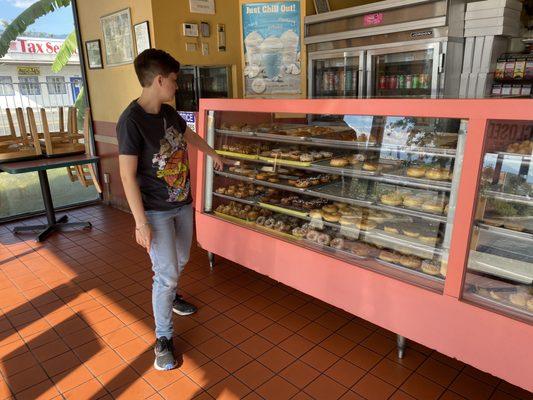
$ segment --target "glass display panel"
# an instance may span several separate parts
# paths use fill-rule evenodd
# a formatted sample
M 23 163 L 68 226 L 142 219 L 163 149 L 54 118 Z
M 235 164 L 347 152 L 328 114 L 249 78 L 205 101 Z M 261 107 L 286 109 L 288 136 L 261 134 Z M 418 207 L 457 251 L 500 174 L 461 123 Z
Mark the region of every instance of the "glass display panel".
M 477 303 L 533 322 L 533 165 L 531 161 L 533 153 L 533 121 L 489 121 L 481 175 L 480 189 L 477 204 L 464 289 L 464 298 Z
M 359 86 L 359 57 L 342 57 L 340 58 L 335 58 L 313 61 L 313 75 L 314 77 L 312 95 L 313 98 L 357 98 L 359 94 L 358 90 Z
M 229 98 L 228 81 L 228 71 L 226 67 L 199 67 L 200 83 L 200 98 Z
M 342 125 L 312 125 L 313 115 L 308 115 L 299 119 L 278 119 L 272 113 L 210 112 L 207 137 L 218 153 L 237 162 L 221 171 L 215 171 L 207 165 L 205 211 L 224 219 L 364 267 L 437 291 L 442 291 L 446 274 L 453 205 L 455 201 L 452 189 L 460 172 L 462 152 L 457 151 L 465 141 L 461 120 L 408 117 L 341 115 Z

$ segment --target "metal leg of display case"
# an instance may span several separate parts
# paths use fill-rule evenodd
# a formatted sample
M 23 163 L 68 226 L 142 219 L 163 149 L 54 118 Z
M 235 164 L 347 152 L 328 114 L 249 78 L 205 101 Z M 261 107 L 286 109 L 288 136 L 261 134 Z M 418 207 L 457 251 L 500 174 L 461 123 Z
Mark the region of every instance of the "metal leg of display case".
M 397 335 L 397 345 L 398 357 L 399 359 L 403 359 L 406 347 L 406 338 L 400 335 Z
M 208 255 L 209 265 L 211 270 L 215 269 L 214 268 L 215 262 L 215 255 L 214 253 L 208 252 L 207 255 Z

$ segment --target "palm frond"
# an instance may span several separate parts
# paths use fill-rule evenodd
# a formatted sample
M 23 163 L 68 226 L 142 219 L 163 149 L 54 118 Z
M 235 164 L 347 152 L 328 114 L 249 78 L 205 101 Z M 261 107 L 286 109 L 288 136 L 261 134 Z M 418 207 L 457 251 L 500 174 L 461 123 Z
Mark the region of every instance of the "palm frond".
M 0 37 L 0 58 L 5 56 L 10 46 L 10 42 L 14 40 L 25 32 L 27 28 L 35 22 L 39 18 L 62 7 L 70 6 L 71 0 L 39 0 L 27 8 L 8 25 Z
M 64 41 L 56 56 L 51 68 L 53 72 L 57 73 L 62 70 L 64 66 L 68 63 L 70 58 L 73 53 L 77 51 L 78 47 L 76 35 L 76 31 L 72 31 Z
M 84 91 L 84 87 L 82 86 L 78 95 L 75 101 L 74 107 L 75 106 L 77 110 L 77 117 L 78 125 L 79 127 L 83 126 L 83 121 L 87 104 L 85 97 Z

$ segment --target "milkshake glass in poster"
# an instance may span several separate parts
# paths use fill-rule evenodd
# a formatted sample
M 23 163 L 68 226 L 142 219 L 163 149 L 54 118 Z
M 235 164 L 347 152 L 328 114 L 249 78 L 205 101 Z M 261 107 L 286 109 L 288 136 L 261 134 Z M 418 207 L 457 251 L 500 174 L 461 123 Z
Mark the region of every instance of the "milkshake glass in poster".
M 242 22 L 245 60 L 244 77 L 244 89 L 245 97 L 278 97 L 282 95 L 301 95 L 300 24 L 300 1 L 281 1 L 279 2 L 270 2 L 242 4 Z

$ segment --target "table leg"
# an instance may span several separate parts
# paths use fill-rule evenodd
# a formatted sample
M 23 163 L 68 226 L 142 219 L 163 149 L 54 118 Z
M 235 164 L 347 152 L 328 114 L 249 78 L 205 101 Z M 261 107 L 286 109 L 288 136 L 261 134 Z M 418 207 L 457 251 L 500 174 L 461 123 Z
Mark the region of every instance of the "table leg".
M 78 222 L 68 223 L 68 216 L 64 215 L 56 221 L 56 218 L 49 183 L 46 170 L 38 171 L 39 180 L 48 224 L 46 225 L 20 226 L 14 228 L 13 232 L 16 233 L 31 231 L 40 231 L 36 238 L 36 242 L 43 242 L 53 231 L 64 231 L 68 228 L 91 228 L 92 226 L 90 222 Z

